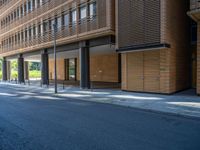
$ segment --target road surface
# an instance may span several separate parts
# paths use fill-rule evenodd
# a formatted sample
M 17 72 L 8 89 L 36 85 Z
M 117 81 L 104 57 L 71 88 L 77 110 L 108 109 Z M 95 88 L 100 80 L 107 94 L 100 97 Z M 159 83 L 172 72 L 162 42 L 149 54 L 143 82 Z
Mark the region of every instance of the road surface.
M 200 120 L 189 118 L 145 111 L 124 107 L 107 104 L 102 104 L 77 100 L 61 98 L 33 92 L 27 89 L 11 86 L 0 85 L 0 150 L 200 150 Z

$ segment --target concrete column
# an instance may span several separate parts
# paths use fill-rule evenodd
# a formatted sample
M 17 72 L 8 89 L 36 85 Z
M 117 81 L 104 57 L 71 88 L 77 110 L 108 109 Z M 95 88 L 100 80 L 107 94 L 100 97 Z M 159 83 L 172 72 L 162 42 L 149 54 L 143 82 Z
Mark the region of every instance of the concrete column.
M 22 55 L 23 54 L 20 54 L 18 60 L 18 82 L 20 83 L 24 83 L 25 82 L 24 75 L 24 59 Z
M 80 43 L 79 55 L 80 57 L 79 56 L 80 62 L 80 88 L 85 89 L 90 89 L 90 57 L 89 46 L 88 42 L 84 42 Z
M 25 80 L 29 80 L 29 63 L 30 62 L 26 61 L 24 63 L 24 70 Z
M 3 81 L 7 81 L 7 62 L 5 58 L 3 58 L 2 65 L 2 79 Z
M 42 73 L 41 71 L 42 78 L 41 81 L 42 79 L 42 84 L 48 85 L 49 83 L 49 58 L 48 54 L 46 50 L 44 50 L 41 55 L 41 69 Z

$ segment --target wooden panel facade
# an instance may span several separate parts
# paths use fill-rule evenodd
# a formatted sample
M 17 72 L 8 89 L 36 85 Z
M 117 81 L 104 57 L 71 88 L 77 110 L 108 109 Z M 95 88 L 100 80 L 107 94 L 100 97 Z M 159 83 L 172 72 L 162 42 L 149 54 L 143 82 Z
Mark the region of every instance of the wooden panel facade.
M 90 61 L 90 73 L 91 81 L 95 81 L 112 82 L 119 82 L 118 69 L 118 54 L 108 54 L 106 55 L 99 55 L 91 56 Z
M 187 15 L 188 5 L 188 1 L 186 0 L 165 0 L 167 1 L 162 1 L 162 5 L 164 10 L 166 10 L 162 12 L 165 13 L 162 15 L 163 19 L 162 25 L 165 32 L 164 32 L 162 40 L 163 40 L 167 43 L 170 43 L 170 47 L 166 52 L 162 51 L 164 52 L 167 58 L 165 64 L 162 64 L 166 67 L 162 67 L 163 71 L 166 69 L 167 77 L 165 78 L 169 79 L 169 83 L 167 93 L 171 93 L 189 88 L 190 86 L 190 81 L 189 77 L 190 71 L 190 58 L 189 37 L 189 20 Z M 163 76 L 165 76 L 164 73 Z
M 144 91 L 146 92 L 150 92 L 159 93 L 160 91 L 160 60 L 160 51 L 156 50 L 154 51 L 150 51 L 144 52 L 144 59 L 143 57 L 144 63 Z
M 131 50 L 129 48 L 129 52 L 123 51 L 122 60 L 123 64 L 122 68 L 124 68 L 122 74 L 122 82 L 128 82 L 126 83 L 122 83 L 123 90 L 137 91 L 141 91 L 159 93 L 165 93 L 167 94 L 172 93 L 189 88 L 189 75 L 190 71 L 189 69 L 190 61 L 189 36 L 188 19 L 187 15 L 188 5 L 188 0 L 165 0 L 147 1 L 149 0 L 140 1 L 132 0 L 125 3 L 128 7 L 128 3 L 130 3 L 128 8 L 134 5 L 139 7 L 134 10 L 130 9 L 123 9 L 125 12 L 121 14 L 118 13 L 119 18 L 121 17 L 122 19 L 127 15 L 133 13 L 132 15 L 128 16 L 133 19 L 136 18 L 136 24 L 143 20 L 142 25 L 144 30 L 135 27 L 134 29 L 130 28 L 133 26 L 127 28 L 123 26 L 130 26 L 128 25 L 123 25 L 120 20 L 117 25 L 118 29 L 118 48 L 123 47 L 130 46 L 131 42 L 133 44 L 140 38 L 135 37 L 136 39 L 130 37 L 136 33 L 142 33 L 137 35 L 146 35 L 140 37 L 144 37 L 148 35 L 151 42 L 155 42 L 166 43 L 171 46 L 164 48 L 150 47 L 147 52 L 143 49 Z M 145 27 L 145 23 L 148 17 L 144 17 L 149 15 L 149 17 L 154 16 L 154 23 L 159 22 L 157 26 L 149 21 L 148 25 L 150 25 Z M 145 10 L 144 3 L 148 1 L 150 3 L 149 8 Z M 143 42 L 149 38 L 145 38 L 138 44 L 143 45 L 149 42 Z M 118 0 L 118 5 L 119 5 L 123 2 Z M 127 32 L 128 36 L 122 35 Z M 137 56 L 142 54 L 143 52 L 143 57 Z M 137 76 L 141 78 L 136 81 Z M 141 70 L 143 71 L 143 75 L 140 74 Z M 122 6 L 117 6 L 121 9 L 123 8 Z M 140 13 L 134 13 L 136 11 L 140 11 Z M 143 11 L 146 15 L 142 16 Z M 121 38 L 124 37 L 125 41 Z M 144 6 L 141 8 L 142 4 Z M 155 15 L 158 13 L 160 15 Z M 134 24 L 134 21 L 131 22 Z M 140 79 L 143 78 L 143 81 Z M 127 20 L 130 21 L 131 19 Z
M 143 91 L 144 89 L 144 83 L 143 68 L 144 64 L 143 57 L 143 52 L 140 52 L 136 53 L 128 53 L 127 56 L 127 63 L 126 61 L 127 65 L 127 78 L 126 76 L 127 80 L 127 89 L 133 91 Z M 125 67 L 124 65 L 123 67 Z
M 125 54 L 123 54 L 122 61 L 122 67 L 128 69 L 125 71 L 127 72 L 122 74 L 122 82 L 126 82 L 127 86 L 122 86 L 122 89 L 125 90 L 131 91 L 148 92 L 160 93 L 160 65 L 159 61 L 160 57 L 160 51 L 158 50 L 153 50 L 155 51 L 137 52 L 132 52 Z
M 107 54 L 105 55 L 94 55 L 90 57 L 90 75 L 91 81 L 106 82 L 119 82 L 118 69 L 118 54 Z M 65 70 L 67 69 L 64 63 L 65 63 L 65 59 L 58 59 L 57 64 L 58 71 L 57 72 L 58 80 L 65 80 Z M 51 80 L 54 79 L 54 62 L 51 58 L 49 61 L 49 77 Z M 77 60 L 77 70 L 76 72 L 78 82 L 80 79 L 80 68 L 79 59 L 75 59 Z

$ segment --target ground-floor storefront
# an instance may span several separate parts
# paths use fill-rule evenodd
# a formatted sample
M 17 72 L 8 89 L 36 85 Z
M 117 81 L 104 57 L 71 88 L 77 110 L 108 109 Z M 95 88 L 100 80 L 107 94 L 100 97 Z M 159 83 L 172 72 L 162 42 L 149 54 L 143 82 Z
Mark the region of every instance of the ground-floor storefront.
M 81 48 L 79 44 L 58 47 L 57 56 L 57 78 L 58 82 L 66 86 L 69 85 L 80 86 L 80 88 L 93 88 L 97 87 L 104 88 L 117 88 L 125 91 L 157 93 L 170 94 L 190 88 L 197 88 L 197 92 L 199 95 L 199 80 L 196 72 L 200 70 L 198 64 L 200 55 L 194 46 L 191 51 L 191 54 L 187 52 L 191 50 L 183 51 L 181 47 L 175 48 L 151 49 L 138 51 L 118 52 L 113 44 L 104 43 L 100 45 L 88 46 L 86 45 Z M 18 77 L 17 79 L 19 83 L 29 80 L 29 67 L 28 63 L 31 61 L 36 61 L 41 63 L 41 84 L 47 85 L 54 81 L 55 77 L 54 62 L 55 64 L 54 58 L 53 49 L 46 49 L 31 53 L 26 53 L 10 57 L 5 57 L 3 61 L 3 80 L 11 80 L 10 75 L 10 60 L 16 59 L 18 63 Z
M 89 54 L 89 62 L 88 66 L 89 70 L 89 74 L 90 86 L 99 85 L 107 87 L 107 86 L 112 87 L 116 87 L 120 88 L 120 76 L 121 72 L 120 63 L 120 54 L 116 53 L 114 47 L 110 47 L 109 45 L 103 45 L 105 46 L 94 47 L 90 49 Z M 57 54 L 57 79 L 62 83 L 69 84 L 73 84 L 77 85 L 80 81 L 81 80 L 81 76 L 80 72 L 81 72 L 80 54 L 79 50 L 74 50 L 70 51 L 66 51 L 58 53 Z M 54 61 L 53 54 L 49 54 L 49 80 L 52 81 L 54 80 Z

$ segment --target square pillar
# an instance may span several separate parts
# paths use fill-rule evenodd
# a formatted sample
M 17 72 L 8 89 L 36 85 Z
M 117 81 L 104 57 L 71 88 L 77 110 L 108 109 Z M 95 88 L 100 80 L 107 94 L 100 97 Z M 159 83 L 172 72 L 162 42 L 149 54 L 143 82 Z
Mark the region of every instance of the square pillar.
M 44 50 L 41 55 L 41 70 L 42 72 L 41 73 L 42 77 L 41 75 L 42 79 L 40 80 L 42 80 L 42 84 L 47 85 L 49 85 L 49 58 L 48 54 L 46 50 Z
M 4 57 L 2 63 L 2 79 L 3 81 L 7 81 L 7 61 Z
M 24 59 L 22 55 L 20 55 L 18 59 L 18 82 L 20 83 L 24 83 L 25 82 L 24 75 Z
M 79 50 L 80 68 L 80 88 L 85 89 L 90 89 L 90 57 L 89 46 L 88 42 L 82 42 L 81 41 Z

